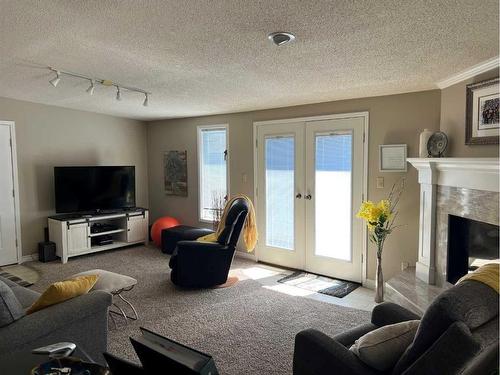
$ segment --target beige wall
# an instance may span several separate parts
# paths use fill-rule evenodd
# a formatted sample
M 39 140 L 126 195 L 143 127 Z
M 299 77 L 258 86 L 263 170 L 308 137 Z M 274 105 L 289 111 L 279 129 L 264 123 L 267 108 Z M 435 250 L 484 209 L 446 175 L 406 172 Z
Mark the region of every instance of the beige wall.
M 441 109 L 440 130 L 447 134 L 449 141 L 448 148 L 446 152 L 446 156 L 451 157 L 498 157 L 499 149 L 499 145 L 465 145 L 466 98 L 466 85 L 479 82 L 499 76 L 499 70 L 495 69 L 491 71 L 477 76 L 471 79 L 459 83 L 442 90 L 441 95 Z
M 402 176 L 407 176 L 407 187 L 400 206 L 399 223 L 404 225 L 395 232 L 387 242 L 384 257 L 385 276 L 390 277 L 399 271 L 403 260 L 412 263 L 416 261 L 418 242 L 419 198 L 419 188 L 415 169 L 409 166 L 408 173 L 378 173 L 378 144 L 407 143 L 409 156 L 418 156 L 418 135 L 425 127 L 436 131 L 439 127 L 440 109 L 440 90 L 332 102 L 235 114 L 150 122 L 148 128 L 149 197 L 152 219 L 165 215 L 171 215 L 180 219 L 184 224 L 198 225 L 198 206 L 197 137 L 196 126 L 229 123 L 230 181 L 231 193 L 243 193 L 253 197 L 253 122 L 257 121 L 350 112 L 368 111 L 370 116 L 369 157 L 369 199 L 378 200 L 386 196 L 393 183 Z M 162 154 L 168 150 L 188 150 L 188 197 L 164 196 L 163 187 Z M 368 264 L 368 277 L 373 280 L 375 267 L 374 248 L 370 244 Z M 377 190 L 375 182 L 378 176 L 385 177 L 385 188 Z M 243 182 L 242 174 L 248 175 L 247 183 Z
M 19 176 L 21 223 L 23 255 L 27 255 L 36 251 L 38 242 L 43 240 L 43 228 L 47 226 L 47 216 L 54 214 L 54 206 L 53 167 L 69 165 L 136 165 L 136 197 L 138 206 L 147 206 L 148 201 L 147 170 L 147 132 L 145 123 L 138 121 L 38 104 L 4 98 L 0 98 L 0 119 L 15 121 L 17 144 L 17 152 Z

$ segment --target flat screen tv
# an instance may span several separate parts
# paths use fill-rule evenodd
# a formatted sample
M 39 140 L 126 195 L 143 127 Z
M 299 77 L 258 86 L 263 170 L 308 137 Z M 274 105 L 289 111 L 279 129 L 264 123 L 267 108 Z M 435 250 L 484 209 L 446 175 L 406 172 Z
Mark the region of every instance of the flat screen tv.
M 135 166 L 91 166 L 89 167 L 55 167 L 54 172 L 56 213 L 94 212 L 104 210 L 111 210 L 132 208 L 136 206 L 135 197 Z

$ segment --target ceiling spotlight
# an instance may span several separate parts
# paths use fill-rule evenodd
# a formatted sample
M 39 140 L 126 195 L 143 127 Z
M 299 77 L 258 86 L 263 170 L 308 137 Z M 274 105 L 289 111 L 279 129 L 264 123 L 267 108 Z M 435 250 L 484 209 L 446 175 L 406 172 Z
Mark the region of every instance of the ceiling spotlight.
M 149 105 L 148 94 L 149 93 L 145 93 L 145 98 L 143 102 L 143 106 L 147 107 Z
M 86 91 L 89 95 L 93 95 L 95 86 L 94 84 L 94 80 L 90 80 L 90 85 Z
M 48 82 L 52 85 L 52 86 L 57 87 L 57 86 L 60 81 L 60 73 L 59 71 L 55 71 L 56 75 L 57 76 Z
M 121 95 L 120 87 L 119 86 L 115 86 L 117 87 L 116 100 L 121 101 L 122 98 Z
M 295 35 L 289 32 L 273 32 L 268 35 L 268 39 L 272 41 L 275 45 L 280 46 L 284 45 L 295 40 Z

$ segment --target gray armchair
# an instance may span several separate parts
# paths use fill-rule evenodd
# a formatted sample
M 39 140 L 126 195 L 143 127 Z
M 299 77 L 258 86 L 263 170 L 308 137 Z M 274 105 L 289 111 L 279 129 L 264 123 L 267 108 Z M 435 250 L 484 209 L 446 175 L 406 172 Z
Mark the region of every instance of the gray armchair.
M 46 308 L 25 316 L 10 324 L 0 328 L 0 353 L 4 353 L 28 350 L 41 346 L 64 341 L 73 342 L 91 357 L 95 362 L 104 363 L 102 354 L 107 348 L 107 326 L 108 308 L 111 304 L 111 294 L 100 291 L 94 291 L 89 293 Z M 25 310 L 39 297 L 39 293 L 23 287 L 9 280 L 0 277 L 11 289 Z
M 429 307 L 424 314 L 414 340 L 389 374 L 437 374 L 441 375 L 464 374 L 494 374 L 498 369 L 499 324 L 498 319 L 498 292 L 483 284 L 475 281 L 465 281 L 443 292 Z M 333 337 L 328 336 L 318 331 L 311 329 L 300 332 L 296 335 L 293 365 L 294 375 L 318 375 L 327 373 L 332 375 L 357 374 L 378 375 L 383 373 L 371 368 L 358 359 L 349 349 L 356 339 L 375 329 L 386 325 L 420 318 L 411 312 L 393 303 L 383 303 L 373 309 L 371 322 L 362 325 Z

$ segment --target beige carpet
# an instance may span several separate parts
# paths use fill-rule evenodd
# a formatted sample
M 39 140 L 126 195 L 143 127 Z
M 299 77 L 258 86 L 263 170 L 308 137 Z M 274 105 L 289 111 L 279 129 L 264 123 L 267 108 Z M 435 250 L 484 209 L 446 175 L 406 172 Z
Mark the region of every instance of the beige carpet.
M 51 282 L 62 279 L 78 272 L 95 268 L 100 268 L 128 275 L 138 279 L 138 284 L 128 295 L 140 314 L 139 320 L 117 330 L 111 330 L 109 334 L 109 351 L 128 358 L 136 359 L 128 337 L 137 335 L 139 325 L 150 329 L 182 343 L 212 355 L 221 374 L 292 374 L 294 336 L 302 329 L 315 328 L 332 335 L 369 320 L 368 312 L 348 308 L 317 301 L 303 297 L 292 296 L 265 288 L 256 280 L 240 278 L 239 283 L 227 288 L 202 290 L 182 290 L 173 286 L 169 279 L 168 256 L 160 253 L 156 248 L 135 247 L 71 259 L 65 266 L 59 262 L 44 263 L 30 262 L 29 266 L 39 271 L 41 280 L 31 288 L 41 291 Z M 254 267 L 255 263 L 235 258 L 232 269 L 237 275 L 242 269 Z

